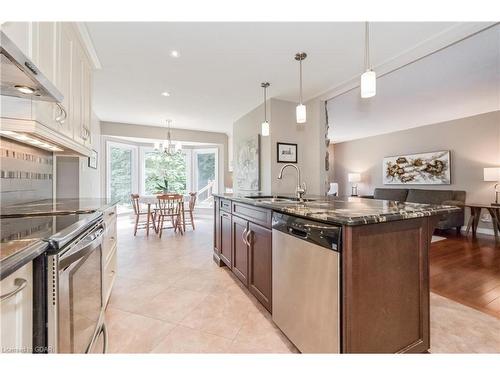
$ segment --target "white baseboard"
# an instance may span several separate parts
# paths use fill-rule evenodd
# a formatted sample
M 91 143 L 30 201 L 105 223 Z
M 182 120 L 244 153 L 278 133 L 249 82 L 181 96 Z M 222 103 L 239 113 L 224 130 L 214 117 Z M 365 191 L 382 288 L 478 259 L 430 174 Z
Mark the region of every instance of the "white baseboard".
M 477 233 L 489 235 L 494 236 L 494 232 L 493 229 L 488 228 L 484 228 L 478 227 L 477 229 Z M 465 233 L 466 229 L 466 226 L 462 226 L 462 227 L 461 231 Z

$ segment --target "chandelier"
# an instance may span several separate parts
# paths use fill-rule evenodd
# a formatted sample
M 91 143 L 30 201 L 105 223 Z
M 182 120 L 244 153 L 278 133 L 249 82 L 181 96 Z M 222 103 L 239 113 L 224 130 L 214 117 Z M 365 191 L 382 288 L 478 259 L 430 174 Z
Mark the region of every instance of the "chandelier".
M 172 120 L 168 119 L 166 120 L 167 128 L 167 138 L 165 141 L 161 142 L 155 142 L 154 144 L 154 148 L 156 152 L 159 152 L 164 154 L 168 156 L 172 156 L 179 152 L 181 150 L 182 146 L 179 142 L 173 142 L 171 139 L 171 128 Z

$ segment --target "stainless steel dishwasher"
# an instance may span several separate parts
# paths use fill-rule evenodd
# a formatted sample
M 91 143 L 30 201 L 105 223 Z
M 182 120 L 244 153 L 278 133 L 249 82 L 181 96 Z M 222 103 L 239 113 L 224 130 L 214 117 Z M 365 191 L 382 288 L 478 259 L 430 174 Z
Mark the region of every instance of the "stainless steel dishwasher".
M 277 325 L 302 353 L 340 353 L 340 281 L 341 227 L 322 223 L 275 212 L 273 216 L 273 241 L 272 269 L 273 320 Z

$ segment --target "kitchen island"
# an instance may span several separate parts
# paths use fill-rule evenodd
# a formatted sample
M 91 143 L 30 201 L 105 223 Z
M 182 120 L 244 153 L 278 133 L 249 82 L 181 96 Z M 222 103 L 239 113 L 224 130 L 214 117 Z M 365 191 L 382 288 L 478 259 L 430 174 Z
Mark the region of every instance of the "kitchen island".
M 276 268 L 278 249 L 273 248 L 278 243 L 272 239 L 278 234 L 273 229 L 279 217 L 284 214 L 338 227 L 340 235 L 338 253 L 338 283 L 339 287 L 338 328 L 339 342 L 337 352 L 344 353 L 418 353 L 429 351 L 429 282 L 428 253 L 433 230 L 441 216 L 459 209 L 455 207 L 355 198 L 307 197 L 303 203 L 287 197 L 253 195 L 249 196 L 224 194 L 215 196 L 214 259 L 219 266 L 227 266 L 269 312 L 273 313 L 273 263 Z M 302 276 L 299 271 L 292 279 L 298 279 Z

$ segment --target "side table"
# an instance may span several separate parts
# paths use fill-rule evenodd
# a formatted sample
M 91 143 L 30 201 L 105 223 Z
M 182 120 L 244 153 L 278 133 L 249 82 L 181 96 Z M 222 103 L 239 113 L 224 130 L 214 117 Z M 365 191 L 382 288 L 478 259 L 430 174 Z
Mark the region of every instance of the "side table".
M 482 209 L 486 209 L 490 214 L 492 218 L 493 232 L 494 230 L 495 239 L 497 242 L 499 238 L 500 224 L 500 206 L 490 205 L 492 204 L 485 204 L 467 203 L 463 206 L 470 208 L 471 214 L 467 225 L 466 234 L 467 237 L 472 227 L 472 237 L 476 239 L 477 229 L 481 217 L 481 213 Z

